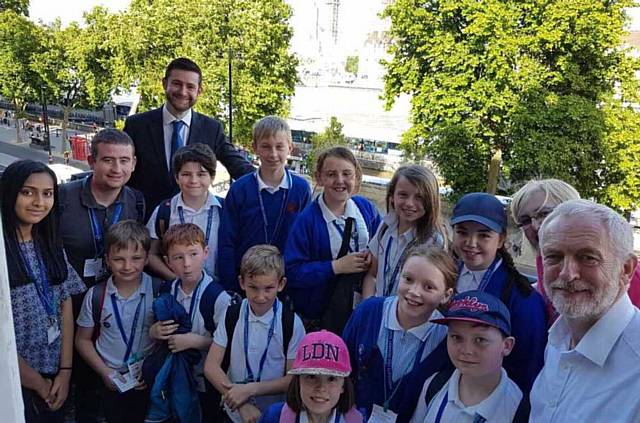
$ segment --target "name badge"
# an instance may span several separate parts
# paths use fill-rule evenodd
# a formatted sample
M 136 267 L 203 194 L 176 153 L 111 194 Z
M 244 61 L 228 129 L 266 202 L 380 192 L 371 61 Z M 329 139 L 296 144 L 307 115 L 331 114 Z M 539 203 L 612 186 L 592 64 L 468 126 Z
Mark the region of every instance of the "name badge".
M 104 268 L 102 258 L 95 258 L 91 259 L 86 259 L 84 265 L 83 277 L 94 277 L 97 279 L 102 276 L 106 271 Z
M 395 423 L 397 418 L 397 414 L 390 410 L 385 411 L 380 405 L 374 404 L 372 412 L 370 417 L 368 421 L 370 423 Z
M 48 328 L 47 329 L 47 337 L 48 343 L 49 345 L 53 343 L 54 341 L 60 337 L 61 332 L 57 322 L 51 322 Z

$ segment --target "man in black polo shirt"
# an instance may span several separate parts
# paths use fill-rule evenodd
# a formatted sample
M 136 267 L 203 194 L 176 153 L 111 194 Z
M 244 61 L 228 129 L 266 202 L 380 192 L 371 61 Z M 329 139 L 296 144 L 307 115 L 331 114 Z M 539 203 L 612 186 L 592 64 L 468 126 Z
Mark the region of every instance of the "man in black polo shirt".
M 97 133 L 92 140 L 91 153 L 88 159 L 93 174 L 83 179 L 60 185 L 60 225 L 65 250 L 69 261 L 88 287 L 108 278 L 109 274 L 104 263 L 104 237 L 110 226 L 121 220 L 132 219 L 142 222 L 144 217 L 144 200 L 141 193 L 125 185 L 129 180 L 135 168 L 136 160 L 133 142 L 127 134 L 115 129 L 104 129 Z M 98 398 L 95 394 L 95 380 L 100 384 L 100 379 L 75 353 L 74 368 L 76 423 L 90 423 L 97 422 L 99 418 Z M 72 298 L 75 319 L 82 304 L 83 295 Z

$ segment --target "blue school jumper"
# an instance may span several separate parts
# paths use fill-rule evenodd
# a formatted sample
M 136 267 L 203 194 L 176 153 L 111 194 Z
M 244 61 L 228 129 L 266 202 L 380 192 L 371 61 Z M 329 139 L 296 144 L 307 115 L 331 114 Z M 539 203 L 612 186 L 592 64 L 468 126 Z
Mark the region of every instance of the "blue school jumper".
M 287 282 L 287 292 L 293 303 L 296 311 L 303 319 L 317 319 L 321 317 L 323 312 L 322 307 L 327 301 L 327 288 L 331 280 L 335 275 L 331 263 L 333 259 L 327 225 L 317 200 L 315 200 L 301 213 L 290 232 L 285 251 L 285 259 Z M 354 196 L 351 198 L 357 206 L 365 221 L 370 238 L 374 235 L 380 222 L 380 216 L 375 206 L 364 197 Z
M 311 198 L 310 186 L 305 179 L 285 169 L 285 178 L 290 178 L 290 189 L 280 189 L 272 194 L 265 190 L 259 190 L 256 172 L 245 175 L 232 184 L 231 188 L 226 197 L 218 233 L 219 238 L 217 268 L 220 281 L 225 289 L 240 292 L 238 277 L 241 259 L 243 255 L 250 247 L 260 244 L 270 244 L 276 246 L 282 252 L 285 246 L 289 230 L 300 212 L 307 206 Z M 265 226 L 265 216 L 268 223 Z
M 361 413 L 368 418 L 371 413 L 374 403 L 382 406 L 385 400 L 384 395 L 384 362 L 382 353 L 377 345 L 380 329 L 382 324 L 384 297 L 371 297 L 357 307 L 346 326 L 343 334 L 343 338 L 349 350 L 352 369 L 352 378 L 355 383 L 356 406 Z M 412 370 L 402 378 L 395 393 L 389 403 L 389 410 L 398 414 L 397 423 L 409 422 L 417 404 L 422 386 L 427 378 L 433 374 L 451 365 L 447 352 L 445 339 L 423 360 Z
M 547 341 L 547 324 L 544 299 L 534 288 L 526 297 L 513 283 L 507 304 L 511 316 L 511 334 L 516 340 L 514 348 L 510 354 L 503 360 L 503 366 L 509 376 L 518 386 L 524 394 L 528 395 L 535 380 L 544 363 L 544 352 Z M 502 300 L 503 291 L 509 280 L 509 275 L 504 261 L 492 274 L 484 291 Z

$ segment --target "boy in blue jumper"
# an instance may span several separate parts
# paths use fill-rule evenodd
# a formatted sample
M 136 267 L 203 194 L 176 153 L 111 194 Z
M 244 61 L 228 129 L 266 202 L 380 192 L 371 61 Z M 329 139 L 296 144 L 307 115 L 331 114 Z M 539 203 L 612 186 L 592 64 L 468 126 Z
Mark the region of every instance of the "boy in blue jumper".
M 239 292 L 238 277 L 241 258 L 250 247 L 259 244 L 275 245 L 280 251 L 284 250 L 289 230 L 297 216 L 308 204 L 311 197 L 310 186 L 306 180 L 285 169 L 287 158 L 293 147 L 289 126 L 283 119 L 275 116 L 267 116 L 256 123 L 253 128 L 253 148 L 261 163 L 260 167 L 256 172 L 244 176 L 233 183 L 226 198 L 219 231 L 218 252 L 218 263 L 225 263 L 218 268 L 219 279 L 224 287 Z
M 162 243 L 167 264 L 178 278 L 171 283 L 170 292 L 189 314 L 192 325 L 191 332 L 184 334 L 174 334 L 179 325 L 172 320 L 158 321 L 151 327 L 150 334 L 152 338 L 168 342 L 169 350 L 174 353 L 192 348 L 200 351 L 201 358 L 198 364 L 194 366 L 193 373 L 200 399 L 204 422 L 215 422 L 217 409 L 214 405 L 220 399 L 206 390 L 203 367 L 206 353 L 211 345 L 213 332 L 223 319 L 231 299 L 221 286 L 203 270 L 208 254 L 203 231 L 194 224 L 188 223 L 171 226 L 164 235 Z
M 108 280 L 91 288 L 85 296 L 77 322 L 78 326 L 75 342 L 76 347 L 81 356 L 103 380 L 104 386 L 100 392 L 100 400 L 106 420 L 110 423 L 143 422 L 148 404 L 148 391 L 142 382 L 133 388 L 119 393 L 114 378 L 124 379 L 118 375 L 126 373 L 129 378 L 136 379 L 130 371 L 130 365 L 139 366 L 144 358 L 151 352 L 154 344 L 149 335 L 149 330 L 153 322 L 152 304 L 154 299 L 152 278 L 142 271 L 147 262 L 150 240 L 148 232 L 143 225 L 133 220 L 125 220 L 112 225 L 105 238 L 105 258 L 112 275 Z M 97 288 L 102 290 L 100 297 L 101 308 L 99 312 L 94 312 L 94 292 Z

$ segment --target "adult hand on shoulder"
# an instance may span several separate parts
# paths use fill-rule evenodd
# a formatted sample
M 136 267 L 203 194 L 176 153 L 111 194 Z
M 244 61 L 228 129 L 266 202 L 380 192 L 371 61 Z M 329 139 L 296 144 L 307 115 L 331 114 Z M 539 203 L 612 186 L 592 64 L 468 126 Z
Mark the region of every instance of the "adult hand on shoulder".
M 155 323 L 150 327 L 149 334 L 152 339 L 161 340 L 168 340 L 170 336 L 178 329 L 179 325 L 172 320 L 168 320 L 164 321 L 159 321 Z
M 251 404 L 247 403 L 239 407 L 238 411 L 243 422 L 246 423 L 256 423 L 259 421 L 261 414 L 260 410 L 255 406 Z
M 368 270 L 368 267 L 371 261 L 367 257 L 368 252 L 357 252 L 348 254 L 339 259 L 337 259 L 332 262 L 333 269 L 335 274 L 344 274 L 357 273 L 362 272 Z
M 58 374 L 54 379 L 50 390 L 49 395 L 46 401 L 49 407 L 53 411 L 58 410 L 64 403 L 68 395 L 69 389 L 70 380 L 71 372 L 67 370 L 61 370 Z
M 224 384 L 224 387 L 229 390 L 223 395 L 223 399 L 228 406 L 233 410 L 237 409 L 242 405 L 246 403 L 255 393 L 253 389 L 254 385 L 252 383 L 242 384 Z

